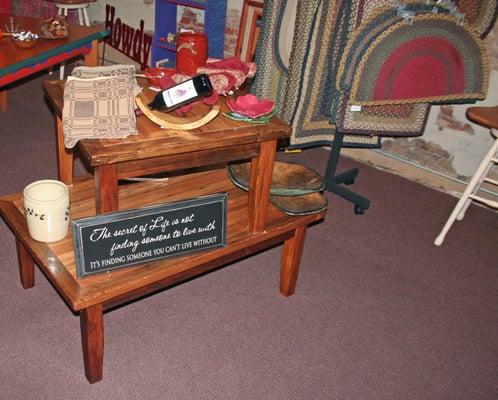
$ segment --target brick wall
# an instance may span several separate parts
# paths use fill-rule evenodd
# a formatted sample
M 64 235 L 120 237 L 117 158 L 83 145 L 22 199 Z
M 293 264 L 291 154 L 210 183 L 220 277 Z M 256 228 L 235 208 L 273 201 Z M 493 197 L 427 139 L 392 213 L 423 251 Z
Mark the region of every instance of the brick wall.
M 202 32 L 204 29 L 204 22 L 202 18 L 198 18 L 198 15 L 189 8 L 184 8 L 180 18 L 178 22 L 178 29 L 182 28 L 192 30 L 198 32 Z
M 224 57 L 234 56 L 235 52 L 238 34 L 240 19 L 240 10 L 236 8 L 227 8 L 227 16 L 225 30 L 224 53 Z M 178 23 L 179 28 L 190 29 L 196 31 L 203 31 L 203 21 L 199 19 L 195 13 L 188 8 L 184 8 Z

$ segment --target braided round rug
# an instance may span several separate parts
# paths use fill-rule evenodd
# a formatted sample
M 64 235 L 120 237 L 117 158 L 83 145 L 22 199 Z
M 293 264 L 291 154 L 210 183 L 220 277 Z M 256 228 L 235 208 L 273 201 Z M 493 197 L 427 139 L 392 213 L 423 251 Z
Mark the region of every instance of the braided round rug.
M 482 38 L 486 37 L 495 23 L 498 11 L 498 0 L 453 0 L 459 11 L 465 14 L 465 19 L 473 30 Z
M 375 105 L 363 106 L 359 107 L 346 100 L 341 110 L 338 114 L 337 127 L 341 132 L 359 135 L 375 135 L 383 137 L 410 137 L 421 136 L 424 132 L 431 106 L 427 103 L 399 104 Z
M 486 50 L 480 38 L 465 25 L 458 24 L 453 16 L 429 13 L 414 16 L 411 24 L 402 21 L 392 26 L 377 37 L 362 57 L 355 72 L 351 91 L 350 100 L 356 104 L 368 105 L 393 104 L 416 102 L 440 102 L 473 101 L 486 98 L 489 74 Z

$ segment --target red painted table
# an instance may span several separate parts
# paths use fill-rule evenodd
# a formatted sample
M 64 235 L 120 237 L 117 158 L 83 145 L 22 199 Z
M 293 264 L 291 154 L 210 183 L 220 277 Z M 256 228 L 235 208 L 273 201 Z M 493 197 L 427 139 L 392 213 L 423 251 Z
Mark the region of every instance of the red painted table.
M 62 62 L 80 56 L 84 56 L 85 65 L 96 66 L 98 62 L 98 41 L 110 33 L 101 26 L 93 26 L 89 27 L 76 25 L 70 25 L 69 34 L 66 38 L 52 40 L 40 38 L 35 47 L 27 49 L 18 48 L 12 41 L 10 37 L 0 37 L 0 110 L 7 111 L 7 95 L 6 86 L 23 78 Z M 39 34 L 40 19 L 27 17 L 15 16 L 14 24 L 19 26 L 19 30 L 29 30 Z M 10 15 L 0 13 L 0 27 L 9 26 Z
M 11 1 L 9 0 L 0 0 L 0 13 L 10 13 L 11 11 Z

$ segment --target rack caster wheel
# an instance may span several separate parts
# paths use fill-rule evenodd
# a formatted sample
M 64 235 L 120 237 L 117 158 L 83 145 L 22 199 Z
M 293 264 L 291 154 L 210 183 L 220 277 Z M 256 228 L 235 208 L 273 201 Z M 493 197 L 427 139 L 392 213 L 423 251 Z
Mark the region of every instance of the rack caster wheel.
M 354 211 L 355 215 L 363 215 L 365 213 L 365 209 L 357 205 L 354 206 Z

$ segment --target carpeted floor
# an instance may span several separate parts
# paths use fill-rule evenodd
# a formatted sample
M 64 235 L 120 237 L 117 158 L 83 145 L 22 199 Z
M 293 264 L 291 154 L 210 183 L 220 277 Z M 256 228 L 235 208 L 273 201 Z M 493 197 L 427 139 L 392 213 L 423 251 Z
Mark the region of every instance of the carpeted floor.
M 395 176 L 361 165 L 361 171 L 354 188 L 372 200 L 372 207 L 362 216 L 355 216 L 350 204 L 327 193 L 329 208 L 326 221 L 308 230 L 296 295 L 286 299 L 278 293 L 280 246 L 126 306 L 105 313 L 105 333 L 104 380 L 91 386 L 84 377 L 78 318 L 69 309 L 38 270 L 34 289 L 23 290 L 19 282 L 13 235 L 2 220 L 0 230 L 0 400 L 61 399 L 233 399 L 268 400 L 349 399 L 353 400 L 498 399 L 498 214 L 473 205 L 464 220 L 453 227 L 441 248 L 432 244 L 457 199 Z M 45 178 L 57 178 L 53 119 L 43 101 L 41 76 L 11 90 L 9 111 L 0 115 L 0 195 L 20 191 L 28 182 Z M 289 157 L 323 172 L 328 151 L 316 148 Z M 340 166 L 346 168 L 357 164 L 344 158 Z

